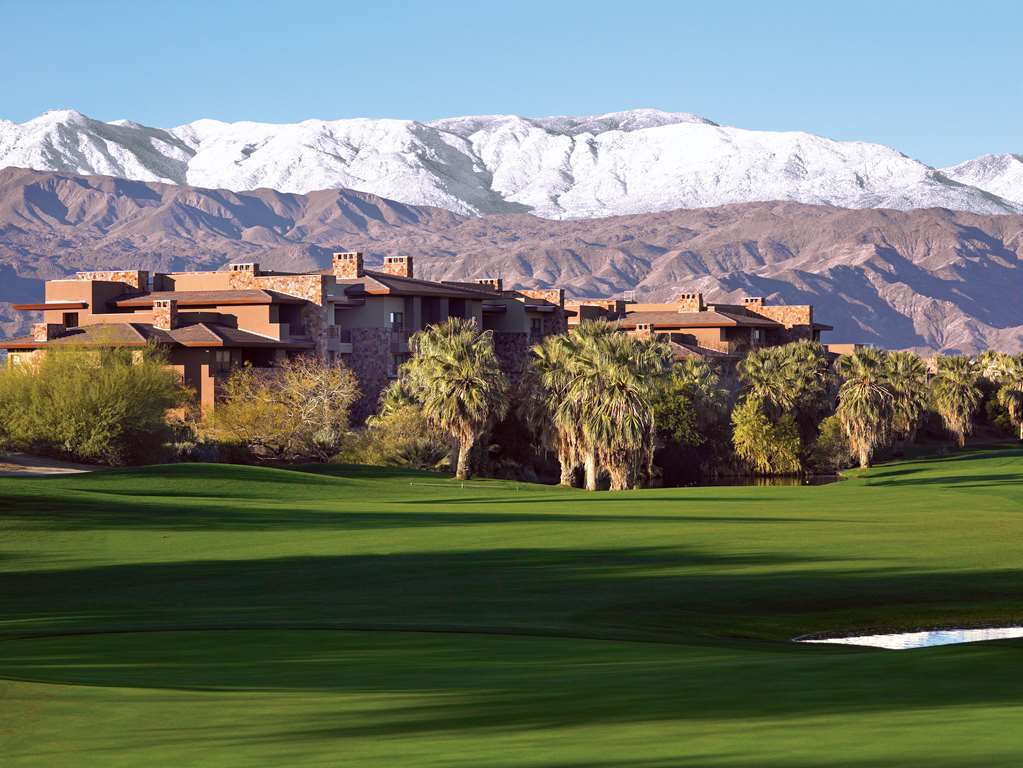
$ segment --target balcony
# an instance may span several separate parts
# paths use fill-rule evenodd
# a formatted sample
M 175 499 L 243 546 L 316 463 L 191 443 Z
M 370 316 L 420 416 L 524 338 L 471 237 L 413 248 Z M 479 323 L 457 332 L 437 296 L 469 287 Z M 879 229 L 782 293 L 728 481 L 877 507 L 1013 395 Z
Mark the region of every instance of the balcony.
M 329 326 L 326 331 L 327 341 L 327 350 L 340 354 L 349 354 L 353 351 L 352 340 L 352 334 L 350 329 L 333 326 Z

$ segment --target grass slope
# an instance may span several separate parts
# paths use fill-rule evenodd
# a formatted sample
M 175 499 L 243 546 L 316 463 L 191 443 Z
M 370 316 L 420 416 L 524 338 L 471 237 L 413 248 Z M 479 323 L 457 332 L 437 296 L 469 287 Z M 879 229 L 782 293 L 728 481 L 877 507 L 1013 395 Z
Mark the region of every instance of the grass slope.
M 423 474 L 347 467 L 294 471 L 226 466 L 178 465 L 55 479 L 0 479 L 0 763 L 12 766 L 260 765 L 662 767 L 673 766 L 1018 766 L 1023 760 L 1022 640 L 901 652 L 790 644 L 796 634 L 854 629 L 1023 622 L 1023 451 L 994 449 L 886 466 L 831 486 L 676 489 L 600 494 L 496 481 L 458 483 Z

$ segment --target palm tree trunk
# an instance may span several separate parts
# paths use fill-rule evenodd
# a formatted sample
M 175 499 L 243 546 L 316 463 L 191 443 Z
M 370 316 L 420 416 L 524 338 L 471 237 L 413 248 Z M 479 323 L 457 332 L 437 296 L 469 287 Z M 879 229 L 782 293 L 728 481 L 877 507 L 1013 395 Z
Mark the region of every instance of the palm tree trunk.
M 864 447 L 859 450 L 859 458 L 860 468 L 863 469 L 869 468 L 871 463 L 870 460 L 870 451 Z
M 461 480 L 468 479 L 470 474 L 469 467 L 469 462 L 470 454 L 474 444 L 474 439 L 470 437 L 468 438 L 463 438 L 459 443 L 456 475 L 456 479 Z
M 566 457 L 562 456 L 559 460 L 560 466 L 560 485 L 566 487 L 573 487 L 575 484 L 575 465 Z
M 627 467 L 620 464 L 616 464 L 608 467 L 610 478 L 610 488 L 615 491 L 620 490 L 627 490 L 629 487 L 629 472 Z
M 584 461 L 585 477 L 585 488 L 589 491 L 597 491 L 597 464 L 595 452 L 591 450 L 586 453 Z

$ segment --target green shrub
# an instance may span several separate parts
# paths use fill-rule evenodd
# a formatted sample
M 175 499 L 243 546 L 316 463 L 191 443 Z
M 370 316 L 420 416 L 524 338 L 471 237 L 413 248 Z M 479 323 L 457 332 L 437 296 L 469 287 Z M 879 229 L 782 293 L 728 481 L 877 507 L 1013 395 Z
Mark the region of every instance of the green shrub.
M 398 466 L 422 469 L 440 469 L 448 463 L 451 450 L 450 439 L 447 435 L 430 428 L 418 407 L 409 405 L 396 405 L 383 410 L 381 415 L 371 418 L 366 428 L 350 436 L 343 449 L 334 459 L 340 462 L 388 466 Z
M 763 398 L 751 393 L 742 400 L 732 413 L 733 434 L 733 447 L 738 457 L 758 474 L 793 474 L 801 471 L 800 450 L 801 444 L 798 426 L 792 415 L 787 413 L 772 422 L 765 412 Z
M 833 415 L 826 418 L 821 422 L 817 439 L 814 444 L 811 456 L 812 467 L 818 472 L 827 473 L 834 473 L 853 466 L 853 456 L 848 437 L 845 432 L 840 419 Z
M 248 366 L 236 370 L 226 382 L 213 413 L 201 424 L 202 433 L 220 443 L 228 455 L 237 451 L 262 459 L 288 460 L 308 458 L 327 460 L 341 449 L 349 433 L 349 411 L 359 395 L 358 383 L 354 373 L 346 367 L 326 363 L 311 357 L 289 359 L 276 368 L 255 368 Z
M 56 455 L 83 461 L 119 465 L 141 463 L 162 458 L 165 441 L 170 437 L 166 411 L 185 404 L 188 394 L 177 374 L 167 367 L 165 357 L 157 349 L 134 350 L 113 348 L 105 350 L 52 350 L 35 361 L 0 370 L 0 440 L 9 447 L 36 453 Z

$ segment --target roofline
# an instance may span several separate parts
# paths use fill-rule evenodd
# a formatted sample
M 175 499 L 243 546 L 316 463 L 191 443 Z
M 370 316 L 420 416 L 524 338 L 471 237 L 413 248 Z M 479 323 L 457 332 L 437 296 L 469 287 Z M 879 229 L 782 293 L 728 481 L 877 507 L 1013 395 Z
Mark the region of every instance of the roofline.
M 41 311 L 56 310 L 79 309 L 85 309 L 89 306 L 87 302 L 81 301 L 67 301 L 63 302 L 57 301 L 52 302 L 33 303 L 19 304 L 12 304 L 12 308 L 16 310 L 27 311 Z
M 226 299 L 222 300 L 208 299 L 174 299 L 179 307 L 251 306 L 256 305 L 287 304 L 299 304 L 306 303 L 305 299 L 285 295 L 277 296 L 267 294 L 265 298 L 257 299 Z M 154 299 L 149 296 L 140 296 L 124 299 L 114 300 L 110 302 L 119 308 L 138 308 L 151 307 L 155 301 L 161 299 Z

